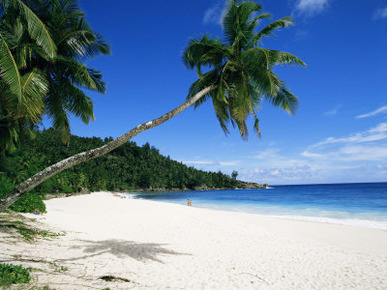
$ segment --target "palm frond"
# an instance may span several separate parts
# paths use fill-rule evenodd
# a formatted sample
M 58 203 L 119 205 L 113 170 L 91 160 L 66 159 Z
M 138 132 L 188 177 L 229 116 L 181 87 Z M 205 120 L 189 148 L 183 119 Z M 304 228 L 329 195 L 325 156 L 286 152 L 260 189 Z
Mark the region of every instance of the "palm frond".
M 100 34 L 93 32 L 91 28 L 84 18 L 84 17 L 75 16 L 71 15 L 70 17 L 75 17 L 72 21 L 71 19 L 72 25 L 70 29 L 66 26 L 62 28 L 60 37 L 57 42 L 58 47 L 59 46 L 64 44 L 69 48 L 65 51 L 76 53 L 73 56 L 79 59 L 86 58 L 93 58 L 98 55 L 102 54 L 105 55 L 110 54 L 110 45 L 104 40 Z
M 254 123 L 253 127 L 255 131 L 256 131 L 258 136 L 261 137 L 261 133 L 259 125 L 259 120 L 255 114 L 254 115 Z
M 266 98 L 273 106 L 278 107 L 292 115 L 293 114 L 294 114 L 297 108 L 299 102 L 297 97 L 291 93 L 283 86 L 282 86 L 278 92 L 274 97 L 268 96 Z
M 77 30 L 75 31 L 71 31 L 66 35 L 63 36 L 58 45 L 59 45 L 65 42 L 69 49 L 67 49 L 75 54 L 71 55 L 79 59 L 88 58 L 93 58 L 101 54 L 106 55 L 111 53 L 110 49 L 110 45 L 104 40 L 102 38 L 99 34 L 96 34 L 91 31 L 87 30 Z
M 219 39 L 210 39 L 208 35 L 204 35 L 198 39 L 190 39 L 189 44 L 183 53 L 183 61 L 185 65 L 189 68 L 198 68 L 198 73 L 200 76 L 201 72 L 200 67 L 211 66 L 216 67 L 222 65 L 225 55 L 229 54 L 229 52 L 222 44 Z
M 43 113 L 44 109 L 44 103 L 43 101 L 44 97 L 48 91 L 48 86 L 47 81 L 43 73 L 36 69 L 22 76 L 23 100 L 22 107 L 23 115 L 28 117 L 31 121 L 35 123 L 39 121 Z
M 99 70 L 91 69 L 87 69 L 90 77 L 91 77 L 94 83 L 96 88 L 95 90 L 100 93 L 104 93 L 103 94 L 106 92 L 106 82 L 103 81 L 101 72 Z
M 256 43 L 260 41 L 263 37 L 268 36 L 272 34 L 277 30 L 281 28 L 284 28 L 294 24 L 292 17 L 288 16 L 277 20 L 271 23 L 262 29 L 254 38 L 252 43 Z
M 83 16 L 84 14 L 77 4 L 77 2 L 73 0 L 62 0 L 61 3 L 61 9 L 62 13 L 66 14 L 70 14 L 74 15 L 75 14 L 79 16 Z
M 65 85 L 66 89 L 66 96 L 71 96 L 71 98 L 65 98 L 65 106 L 68 111 L 73 114 L 77 117 L 81 119 L 85 124 L 89 124 L 90 120 L 94 120 L 93 105 L 93 100 L 89 97 L 82 91 L 69 82 Z
M 289 53 L 275 50 L 271 50 L 262 48 L 256 48 L 256 49 L 264 51 L 268 58 L 268 62 L 270 66 L 279 65 L 285 65 L 283 64 L 290 65 L 297 65 L 306 66 L 306 63 L 305 63 L 300 59 L 294 55 Z
M 250 82 L 261 95 L 274 96 L 277 94 L 282 85 L 282 83 L 280 79 L 269 69 L 265 68 L 259 68 L 254 70 L 250 70 Z
M 24 16 L 27 23 L 29 33 L 31 37 L 35 40 L 38 45 L 42 47 L 45 52 L 49 55 L 51 59 L 54 59 L 56 55 L 56 46 L 47 28 L 43 22 L 39 18 L 30 8 L 21 1 L 17 0 L 7 0 L 14 2 L 20 9 Z
M 95 32 L 96 38 L 96 40 L 90 44 L 85 47 L 85 53 L 84 57 L 91 58 L 93 58 L 101 54 L 103 55 L 107 55 L 111 54 L 111 50 L 110 45 L 107 41 L 104 40 L 100 34 L 96 33 Z
M 219 79 L 219 73 L 218 69 L 214 69 L 204 74 L 196 81 L 190 86 L 189 91 L 187 97 L 187 99 L 191 98 L 199 92 L 205 88 L 218 83 Z M 204 102 L 210 97 L 211 92 L 207 93 L 206 95 L 194 104 L 195 108 L 197 107 Z M 216 93 L 216 89 L 214 89 L 215 91 L 215 95 Z
M 189 91 L 188 98 L 197 92 L 211 85 L 216 87 L 195 105 L 196 107 L 211 98 L 220 125 L 226 134 L 228 133 L 228 125 L 230 124 L 234 127 L 238 127 L 241 137 L 246 140 L 249 134 L 246 121 L 250 115 L 254 121 L 253 128 L 260 137 L 259 121 L 257 114 L 261 107 L 261 103 L 264 98 L 271 104 L 293 114 L 297 106 L 298 99 L 286 89 L 284 84 L 273 71 L 275 65 L 300 65 L 305 66 L 304 62 L 295 56 L 289 53 L 260 48 L 259 43 L 262 37 L 267 36 L 279 29 L 294 24 L 290 16 L 275 21 L 256 33 L 255 29 L 261 19 L 270 18 L 270 14 L 266 13 L 255 14 L 261 11 L 261 6 L 252 1 L 245 1 L 240 3 L 236 0 L 231 0 L 228 4 L 227 11 L 223 19 L 223 25 L 225 36 L 225 42 L 207 37 L 191 40 L 184 52 L 183 59 L 187 67 L 192 69 L 196 68 L 198 73 L 198 80 L 194 82 Z M 208 71 L 204 73 L 200 70 L 204 67 Z
M 59 133 L 62 138 L 63 143 L 68 143 L 70 138 L 70 130 L 69 115 L 65 108 L 65 103 L 64 105 L 63 101 L 58 93 L 50 93 L 50 95 L 46 96 L 45 101 L 45 111 L 52 124 L 54 129 Z M 51 87 L 50 92 L 54 91 Z
M 230 1 L 228 10 L 224 17 L 222 22 L 224 30 L 225 35 L 227 40 L 230 45 L 235 45 L 241 41 L 246 42 L 251 36 L 252 31 L 254 27 L 253 23 L 256 22 L 256 19 L 252 18 L 252 13 L 261 11 L 262 6 L 252 1 L 246 1 L 239 4 L 237 0 Z
M 102 85 L 100 80 L 97 79 L 101 77 L 98 75 L 97 71 L 87 69 L 86 65 L 77 61 L 73 59 L 60 56 L 58 56 L 56 61 L 58 68 L 57 72 L 61 72 L 63 76 L 70 79 L 71 81 L 79 86 L 84 87 L 91 90 L 96 90 L 100 92 L 104 93 L 104 87 Z M 93 76 L 90 75 L 90 72 L 92 72 Z M 98 81 L 96 84 L 96 80 Z M 102 91 L 99 90 L 103 89 Z
M 22 98 L 22 86 L 20 73 L 14 58 L 6 42 L 0 34 L 0 70 L 1 78 L 9 85 L 10 91 L 20 99 Z
M 253 19 L 249 25 L 249 28 L 248 26 L 249 31 L 252 31 L 257 27 L 259 20 L 264 19 L 269 19 L 271 18 L 271 14 L 267 13 L 262 13 L 260 14 Z
M 230 118 L 230 114 L 228 106 L 223 102 L 221 102 L 216 98 L 218 97 L 213 96 L 212 99 L 213 105 L 215 112 L 217 118 L 222 129 L 227 136 L 229 134 L 228 125 L 232 119 Z

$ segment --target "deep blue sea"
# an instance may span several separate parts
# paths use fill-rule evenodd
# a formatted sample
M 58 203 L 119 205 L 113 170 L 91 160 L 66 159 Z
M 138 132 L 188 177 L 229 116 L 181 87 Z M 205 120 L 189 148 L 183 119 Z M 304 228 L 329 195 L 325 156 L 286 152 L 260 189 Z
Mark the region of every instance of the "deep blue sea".
M 140 193 L 133 193 L 127 194 L 132 198 L 156 200 L 163 202 L 186 204 L 190 198 L 194 207 L 268 215 L 281 218 L 299 220 L 342 224 L 375 228 L 387 231 L 387 183 L 353 183 L 351 184 L 296 185 L 280 186 L 274 186 L 267 189 L 204 191 L 164 192 Z

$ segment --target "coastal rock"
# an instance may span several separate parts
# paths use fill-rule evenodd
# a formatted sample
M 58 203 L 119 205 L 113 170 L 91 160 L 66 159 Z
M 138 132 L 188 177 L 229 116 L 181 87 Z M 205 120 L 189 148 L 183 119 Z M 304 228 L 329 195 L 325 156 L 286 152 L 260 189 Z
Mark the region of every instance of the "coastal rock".
M 238 188 L 243 189 L 266 189 L 270 186 L 267 184 L 261 184 L 250 182 L 244 182 L 242 180 L 238 186 Z
M 78 194 L 82 195 L 83 194 L 90 194 L 91 193 L 89 189 L 87 188 L 81 188 Z
M 80 192 L 72 193 L 61 193 L 47 194 L 43 195 L 43 198 L 48 199 L 55 198 L 66 197 L 80 195 L 90 194 L 91 193 L 89 189 L 87 188 L 82 188 L 78 191 Z

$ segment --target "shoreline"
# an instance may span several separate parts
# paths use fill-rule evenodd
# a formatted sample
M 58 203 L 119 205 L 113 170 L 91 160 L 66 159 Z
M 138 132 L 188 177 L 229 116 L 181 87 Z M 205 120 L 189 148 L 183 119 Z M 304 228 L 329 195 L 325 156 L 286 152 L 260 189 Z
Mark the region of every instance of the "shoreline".
M 228 212 L 234 212 L 252 214 L 272 218 L 284 220 L 307 222 L 327 224 L 350 226 L 357 227 L 374 229 L 378 230 L 387 231 L 387 222 L 385 221 L 356 218 L 357 217 L 351 218 L 325 217 L 321 216 L 297 215 L 283 214 L 275 214 L 257 213 L 253 211 L 247 211 L 223 208 L 211 207 L 211 203 L 206 206 L 200 206 L 197 208 Z M 131 199 L 131 194 L 141 193 L 164 192 L 174 192 L 197 191 L 204 191 L 208 190 L 212 191 L 221 190 L 242 190 L 237 188 L 223 188 L 219 189 L 192 190 L 188 189 L 184 190 L 178 189 L 172 189 L 168 191 L 162 190 L 155 190 L 151 191 L 148 189 L 141 189 L 123 192 L 124 191 L 96 191 L 99 192 L 105 192 L 122 197 Z M 43 196 L 46 200 L 90 194 L 94 193 L 85 189 L 80 192 L 71 193 L 47 194 Z M 183 205 L 180 203 L 165 201 L 156 201 L 159 202 Z M 262 190 L 266 188 L 258 188 Z
M 296 216 L 285 216 L 246 212 L 204 207 L 195 207 L 195 205 L 191 208 L 211 212 L 217 212 L 222 215 L 234 215 L 248 219 L 259 220 L 260 223 L 267 222 L 267 228 L 275 234 L 288 234 L 293 237 L 300 235 L 308 239 L 314 239 L 319 242 L 321 238 L 327 241 L 331 241 L 332 244 L 339 245 L 352 249 L 362 251 L 367 243 L 368 244 L 366 252 L 371 253 L 383 254 L 387 255 L 387 247 L 377 239 L 374 239 L 372 234 L 376 232 L 380 232 L 383 241 L 387 241 L 387 230 L 373 227 L 353 224 L 339 223 L 339 219 L 331 219 L 327 218 L 327 220 L 336 220 L 331 222 L 324 220 L 313 220 L 314 217 Z M 143 199 L 132 199 L 152 203 L 174 205 L 180 207 L 187 207 L 186 205 L 172 202 Z M 357 239 L 362 239 L 360 247 L 356 244 L 360 241 L 351 241 L 344 236 L 349 235 L 356 232 Z M 107 192 L 119 197 L 123 196 L 118 193 Z M 323 237 L 326 233 L 327 230 L 332 236 Z M 317 233 L 321 230 L 324 234 Z M 358 235 L 361 231 L 362 235 Z
M 387 232 L 368 228 L 278 219 L 261 215 L 236 212 L 219 211 L 161 202 L 126 198 L 106 192 L 46 200 L 47 214 L 35 218 L 38 223 L 52 231 L 65 231 L 66 235 L 50 241 L 40 240 L 34 243 L 13 242 L 3 241 L 1 259 L 18 256 L 18 263 L 30 267 L 38 268 L 43 266 L 31 261 L 44 260 L 46 267 L 51 263 L 68 270 L 60 272 L 35 272 L 34 277 L 35 286 L 51 285 L 57 289 L 83 289 L 89 287 L 119 289 L 137 288 L 234 289 L 332 289 L 343 288 L 366 289 L 383 289 L 387 287 Z M 99 278 L 106 276 L 119 277 L 113 282 L 107 282 Z M 35 217 L 26 213 L 27 217 Z
M 259 212 L 253 207 L 249 208 L 245 207 L 241 209 L 237 206 L 227 205 L 229 206 L 214 204 L 210 202 L 202 202 L 199 204 L 194 202 L 196 207 L 205 209 L 228 212 L 237 212 L 258 215 L 285 220 L 298 221 L 322 223 L 369 228 L 380 230 L 387 231 L 387 220 L 383 219 L 375 219 L 376 215 L 372 216 L 365 217 L 364 212 L 362 213 L 361 218 L 355 215 L 339 216 L 308 215 L 285 213 L 268 213 L 260 211 Z M 141 191 L 134 191 L 132 192 L 111 192 L 114 194 L 128 198 L 132 198 L 137 199 L 136 194 L 144 193 Z M 172 201 L 173 200 L 162 200 L 144 199 L 166 203 L 185 205 L 185 203 Z

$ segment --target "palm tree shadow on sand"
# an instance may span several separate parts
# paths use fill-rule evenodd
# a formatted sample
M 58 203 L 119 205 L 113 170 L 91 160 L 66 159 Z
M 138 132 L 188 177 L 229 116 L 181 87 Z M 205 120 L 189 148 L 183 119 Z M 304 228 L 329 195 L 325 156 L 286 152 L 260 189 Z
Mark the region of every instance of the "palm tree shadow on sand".
M 139 261 L 152 260 L 160 263 L 164 263 L 157 256 L 164 255 L 191 255 L 184 253 L 178 253 L 174 251 L 164 248 L 165 244 L 149 243 L 138 243 L 130 241 L 111 239 L 109 240 L 94 241 L 84 240 L 80 240 L 81 243 L 82 244 L 70 247 L 69 250 L 80 249 L 85 255 L 72 258 L 63 259 L 59 259 L 56 261 L 73 261 L 102 255 L 106 253 L 116 256 L 118 258 L 124 258 L 129 257 Z

